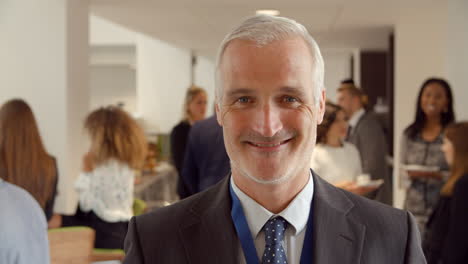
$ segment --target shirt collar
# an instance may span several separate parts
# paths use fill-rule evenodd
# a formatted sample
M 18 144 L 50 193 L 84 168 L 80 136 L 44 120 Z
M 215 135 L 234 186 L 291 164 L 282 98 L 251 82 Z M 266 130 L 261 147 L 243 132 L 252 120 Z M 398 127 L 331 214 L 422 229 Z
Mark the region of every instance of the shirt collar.
M 238 188 L 231 176 L 230 182 L 234 192 L 239 199 L 243 209 L 250 231 L 254 238 L 256 238 L 267 221 L 274 216 L 282 216 L 294 229 L 295 235 L 296 235 L 305 229 L 309 216 L 310 207 L 313 196 L 314 186 L 311 172 L 310 174 L 308 182 L 304 187 L 284 210 L 276 215 L 266 209 Z
M 356 127 L 357 124 L 361 117 L 364 115 L 365 111 L 363 108 L 361 108 L 353 114 L 349 120 L 349 122 L 348 122 L 351 127 Z

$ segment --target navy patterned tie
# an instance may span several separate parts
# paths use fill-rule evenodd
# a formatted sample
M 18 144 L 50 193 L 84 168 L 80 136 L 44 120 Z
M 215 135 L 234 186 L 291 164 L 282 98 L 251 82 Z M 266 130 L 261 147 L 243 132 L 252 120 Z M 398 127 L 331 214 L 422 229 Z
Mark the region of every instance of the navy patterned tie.
M 288 222 L 281 217 L 276 217 L 276 218 L 268 220 L 263 229 L 265 233 L 265 248 L 264 253 L 262 256 L 262 264 L 287 264 L 286 254 L 282 245 L 282 242 L 284 238 L 284 234 L 287 227 Z

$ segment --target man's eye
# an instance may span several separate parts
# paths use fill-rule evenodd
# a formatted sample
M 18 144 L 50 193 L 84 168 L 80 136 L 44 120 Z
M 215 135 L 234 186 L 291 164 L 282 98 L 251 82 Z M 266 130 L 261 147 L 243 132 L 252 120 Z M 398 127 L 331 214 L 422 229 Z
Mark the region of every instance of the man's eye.
M 298 99 L 294 97 L 289 96 L 285 96 L 284 98 L 283 96 L 283 102 L 290 103 L 298 102 Z
M 251 102 L 251 99 L 248 97 L 241 97 L 237 99 L 237 102 L 240 103 L 247 103 Z

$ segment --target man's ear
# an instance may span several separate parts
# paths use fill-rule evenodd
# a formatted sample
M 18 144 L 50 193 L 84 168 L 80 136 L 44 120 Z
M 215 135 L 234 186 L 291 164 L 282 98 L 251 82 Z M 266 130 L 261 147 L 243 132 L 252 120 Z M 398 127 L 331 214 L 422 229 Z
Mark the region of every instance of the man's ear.
M 321 93 L 319 103 L 319 110 L 317 114 L 317 125 L 321 124 L 323 120 L 324 112 L 325 114 L 326 98 L 326 92 L 324 89 Z
M 352 110 L 357 111 L 360 107 L 364 106 L 362 104 L 362 98 L 360 96 L 354 95 L 356 96 L 352 96 L 352 104 L 354 109 Z
M 222 117 L 222 115 L 219 102 L 215 103 L 215 109 L 216 117 L 217 121 L 220 126 L 223 126 Z

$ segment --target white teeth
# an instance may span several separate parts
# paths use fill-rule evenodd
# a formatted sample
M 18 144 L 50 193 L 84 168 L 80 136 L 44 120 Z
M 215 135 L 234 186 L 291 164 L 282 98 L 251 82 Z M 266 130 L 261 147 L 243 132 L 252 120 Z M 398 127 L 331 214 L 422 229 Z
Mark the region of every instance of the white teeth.
M 281 143 L 273 143 L 267 144 L 255 143 L 251 143 L 254 145 L 258 147 L 275 147 L 281 145 Z

